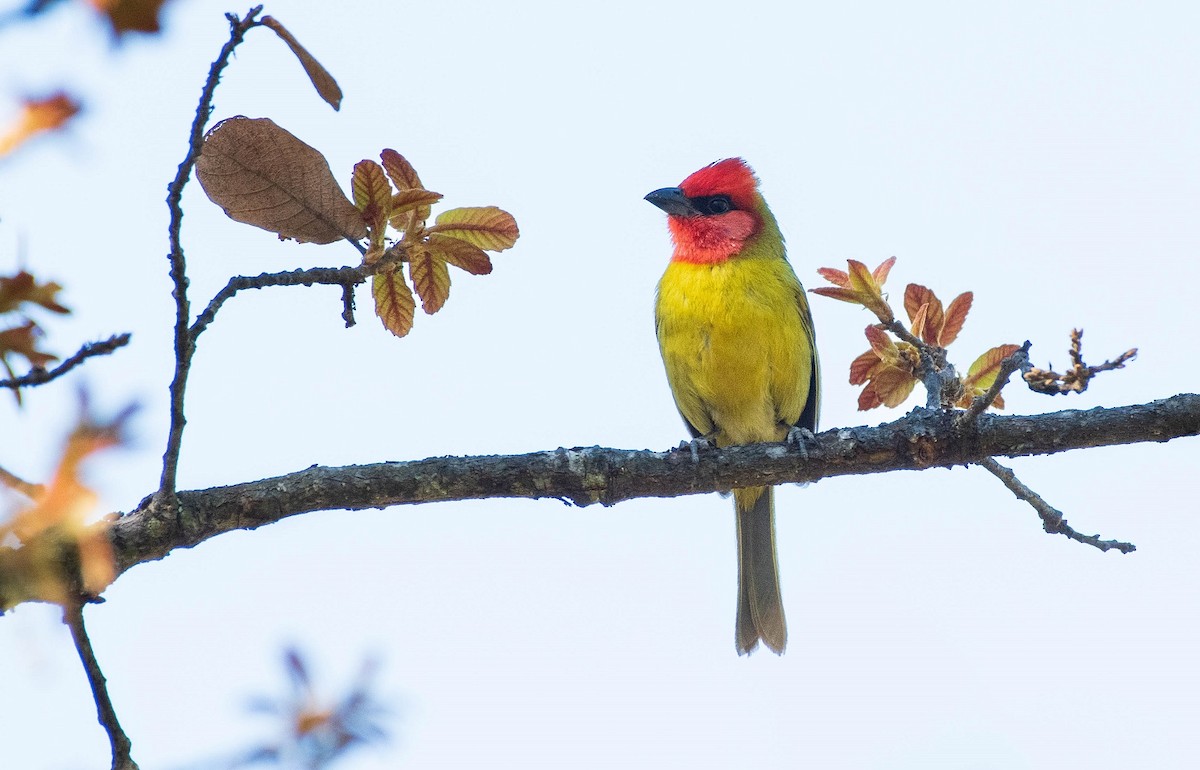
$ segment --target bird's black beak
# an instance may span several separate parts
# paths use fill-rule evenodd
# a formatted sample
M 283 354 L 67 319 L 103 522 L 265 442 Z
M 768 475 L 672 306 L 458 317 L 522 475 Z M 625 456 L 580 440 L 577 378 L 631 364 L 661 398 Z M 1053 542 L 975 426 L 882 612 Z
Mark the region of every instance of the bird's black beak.
M 653 191 L 646 195 L 644 199 L 671 215 L 682 216 L 692 216 L 700 213 L 681 189 L 677 188 L 664 188 Z

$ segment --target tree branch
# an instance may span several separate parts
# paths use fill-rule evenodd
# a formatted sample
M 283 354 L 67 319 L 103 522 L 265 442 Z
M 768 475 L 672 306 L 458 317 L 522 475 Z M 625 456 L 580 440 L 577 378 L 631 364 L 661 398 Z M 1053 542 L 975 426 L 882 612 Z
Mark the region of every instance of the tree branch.
M 1028 353 L 1032 343 L 1027 340 L 1022 347 L 1002 361 L 994 381 L 987 391 L 973 400 L 969 408 L 959 414 L 959 425 L 972 421 L 990 407 L 1007 383 L 1011 375 L 1019 369 L 1028 364 Z
M 112 336 L 106 340 L 85 344 L 75 353 L 52 370 L 35 369 L 27 374 L 16 378 L 0 380 L 0 388 L 7 388 L 15 390 L 19 388 L 40 385 L 51 381 L 65 374 L 88 358 L 112 353 L 117 349 L 128 344 L 132 338 L 129 332 Z
M 138 770 L 138 766 L 131 757 L 131 742 L 119 723 L 116 713 L 108 693 L 106 680 L 100 668 L 84 625 L 81 601 L 76 601 L 63 608 L 63 621 L 69 628 L 76 648 L 85 671 L 96 703 L 98 720 L 109 737 L 112 755 L 112 770 Z
M 1051 534 L 1061 534 L 1075 541 L 1094 546 L 1102 551 L 1115 549 L 1125 554 L 1135 551 L 1136 547 L 1131 543 L 1113 540 L 1101 540 L 1098 535 L 1083 535 L 1069 526 L 1062 513 L 1050 505 L 1039 495 L 1019 480 L 1011 469 L 998 463 L 992 458 L 987 458 L 978 464 L 1000 479 L 1002 483 L 1020 499 L 1029 503 L 1041 517 L 1044 530 Z
M 808 458 L 780 443 L 706 450 L 695 463 L 687 448 L 662 452 L 591 448 L 561 449 L 513 456 L 449 457 L 342 467 L 313 467 L 279 477 L 202 490 L 180 492 L 178 519 L 156 517 L 151 497 L 112 524 L 111 534 L 119 573 L 144 562 L 160 559 L 176 548 L 191 547 L 229 530 L 254 528 L 305 512 L 335 509 L 356 510 L 426 502 L 494 498 L 554 498 L 579 506 L 597 503 L 608 505 L 638 497 L 665 497 L 713 492 L 737 487 L 809 482 L 831 477 L 982 463 L 991 457 L 1044 455 L 1080 448 L 1163 441 L 1200 434 L 1200 395 L 1184 394 L 1146 404 L 1029 416 L 981 415 L 970 425 L 960 426 L 954 411 L 917 409 L 898 421 L 874 427 L 836 429 L 824 432 L 806 446 Z
M 174 376 L 170 388 L 170 427 L 159 490 L 156 495 L 164 506 L 173 502 L 182 435 L 186 421 L 184 413 L 184 396 L 195 344 L 189 332 L 190 308 L 187 293 L 186 263 L 181 240 L 182 208 L 181 203 L 183 191 L 201 151 L 204 128 L 211 116 L 213 96 L 221 74 L 236 47 L 250 29 L 261 24 L 256 18 L 263 6 L 255 6 L 241 20 L 231 14 L 225 15 L 230 24 L 230 37 L 211 66 L 200 99 L 191 128 L 187 153 L 168 189 L 170 260 L 170 276 L 174 287 L 172 293 L 176 306 L 174 337 L 176 360 Z
M 353 325 L 352 309 L 353 305 L 352 294 L 353 287 L 367 280 L 382 264 L 378 262 L 373 264 L 354 267 L 300 269 L 277 273 L 264 273 L 257 276 L 235 276 L 217 293 L 192 325 L 189 333 L 193 344 L 197 338 L 215 318 L 216 314 L 226 301 L 242 290 L 281 286 L 312 285 L 317 284 L 342 286 L 343 290 L 343 315 L 348 327 Z M 346 307 L 352 308 L 347 312 Z

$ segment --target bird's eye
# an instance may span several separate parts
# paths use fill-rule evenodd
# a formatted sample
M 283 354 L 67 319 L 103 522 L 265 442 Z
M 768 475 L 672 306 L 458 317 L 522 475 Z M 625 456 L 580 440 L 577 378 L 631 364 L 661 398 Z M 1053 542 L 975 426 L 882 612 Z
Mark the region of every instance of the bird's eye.
M 730 198 L 724 195 L 719 195 L 708 198 L 703 208 L 706 214 L 713 215 L 717 215 L 725 213 L 729 211 L 733 208 Z

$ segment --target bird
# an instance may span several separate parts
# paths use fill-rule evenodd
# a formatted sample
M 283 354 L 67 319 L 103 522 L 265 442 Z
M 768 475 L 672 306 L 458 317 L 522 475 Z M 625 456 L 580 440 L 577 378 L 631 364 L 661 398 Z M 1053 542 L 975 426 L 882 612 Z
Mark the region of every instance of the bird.
M 820 372 L 812 317 L 803 286 L 787 259 L 782 231 L 759 190 L 759 178 L 742 158 L 729 158 L 712 163 L 689 175 L 679 186 L 653 190 L 644 198 L 666 213 L 674 251 L 656 290 L 655 328 L 670 390 L 692 438 L 693 457 L 704 444 L 722 447 L 763 442 L 787 442 L 803 448 L 817 430 L 820 395 Z M 787 629 L 779 582 L 774 521 L 774 490 L 770 486 L 733 489 L 738 557 L 738 592 L 735 640 L 738 655 L 750 654 L 760 642 L 780 656 L 786 648 Z

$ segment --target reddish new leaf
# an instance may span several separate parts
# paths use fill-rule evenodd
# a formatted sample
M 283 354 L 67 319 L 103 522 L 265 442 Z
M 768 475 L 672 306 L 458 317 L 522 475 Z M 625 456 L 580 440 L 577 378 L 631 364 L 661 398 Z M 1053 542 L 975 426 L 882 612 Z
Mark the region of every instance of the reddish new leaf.
M 482 249 L 467 242 L 447 236 L 434 234 L 428 238 L 428 246 L 431 252 L 446 262 L 474 275 L 486 275 L 492 272 L 493 266 L 489 257 Z
M 832 287 L 820 287 L 810 290 L 813 293 L 842 301 L 859 304 L 871 310 L 882 321 L 886 323 L 894 319 L 894 315 L 883 297 L 882 287 L 896 258 L 892 256 L 873 271 L 869 271 L 863 263 L 856 260 L 847 260 L 849 270 L 845 272 L 831 268 L 820 268 L 817 272 L 836 286 Z
M 335 79 L 291 34 L 286 28 L 270 15 L 262 17 L 262 24 L 272 29 L 277 35 L 290 49 L 299 61 L 319 95 L 336 110 L 339 110 L 343 94 Z
M 905 309 L 911 321 L 915 321 L 922 308 L 925 308 L 922 327 L 919 333 L 914 323 L 913 333 L 919 336 L 926 342 L 932 345 L 939 345 L 938 339 L 943 325 L 945 316 L 942 304 L 933 291 L 923 286 L 916 284 L 909 284 L 905 289 L 904 303 Z
M 884 369 L 872 378 L 870 387 L 876 394 L 881 403 L 891 408 L 898 406 L 904 402 L 912 392 L 917 382 L 916 378 L 911 373 L 895 367 L 889 367 Z
M 196 167 L 197 175 L 207 195 L 232 218 L 302 242 L 329 243 L 345 238 L 360 240 L 367 236 L 367 228 L 359 212 L 339 187 L 323 155 L 268 119 L 252 119 L 238 116 L 218 123 L 206 136 Z
M 1021 346 L 1010 344 L 1004 344 L 990 349 L 977 358 L 970 366 L 966 376 L 963 380 L 963 386 L 964 392 L 957 405 L 964 408 L 969 407 L 974 398 L 984 395 L 994 384 L 999 373 L 1000 367 L 1004 360 L 1019 350 Z M 1004 404 L 1002 398 L 998 397 L 992 405 L 998 408 L 1003 408 Z
M 384 149 L 380 155 L 383 166 L 396 188 L 401 191 L 409 189 L 423 189 L 423 185 L 417 173 L 411 164 L 399 153 L 391 149 Z
M 415 211 L 416 218 L 414 228 L 421 228 L 430 215 L 430 204 L 437 202 L 443 197 L 442 194 L 418 188 L 410 188 L 396 193 L 392 199 L 392 215 L 390 221 L 391 225 L 398 230 L 408 230 L 411 213 Z
M 872 348 L 858 356 L 851 362 L 849 384 L 854 385 L 863 385 L 868 379 L 871 371 L 880 361 L 879 357 Z
M 372 279 L 372 294 L 375 301 L 376 313 L 385 328 L 398 337 L 403 337 L 410 332 L 414 321 L 415 303 L 412 293 L 399 267 L 395 269 L 375 274 Z
M 964 292 L 954 299 L 946 310 L 943 327 L 940 332 L 938 344 L 942 347 L 947 347 L 956 339 L 962 328 L 973 302 L 973 292 Z
M 383 168 L 372 160 L 364 160 L 355 165 L 352 178 L 352 193 L 354 202 L 368 228 L 371 247 L 371 251 L 377 252 L 382 250 L 388 220 L 391 214 L 392 190 Z
M 407 190 L 423 190 L 424 187 L 415 169 L 404 156 L 392 149 L 384 149 L 380 155 L 383 166 L 397 190 L 402 193 Z M 431 211 L 429 205 L 419 205 L 416 209 L 418 222 L 422 225 L 430 217 Z M 398 226 L 395 221 L 392 226 Z
M 508 213 L 494 206 L 487 207 L 468 207 L 452 209 L 439 214 L 434 226 L 427 230 L 431 233 L 437 233 L 464 241 L 486 250 L 501 251 L 512 247 L 520 235 L 515 219 Z
M 450 277 L 445 260 L 428 251 L 417 251 L 410 255 L 409 268 L 414 288 L 422 300 L 422 308 L 428 315 L 437 312 L 447 300 L 450 288 Z

